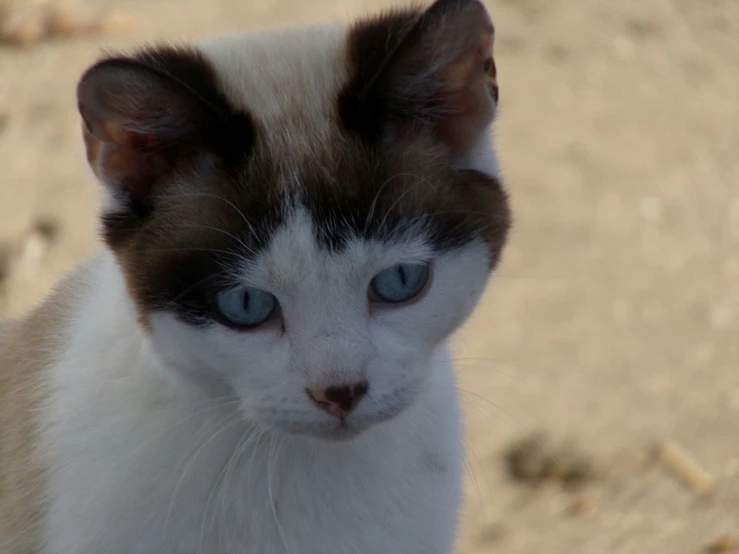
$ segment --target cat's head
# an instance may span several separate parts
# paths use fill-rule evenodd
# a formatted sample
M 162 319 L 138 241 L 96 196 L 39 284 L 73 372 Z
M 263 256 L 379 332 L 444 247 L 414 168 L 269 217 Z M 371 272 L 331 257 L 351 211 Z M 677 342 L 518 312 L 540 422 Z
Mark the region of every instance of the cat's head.
M 509 213 L 489 135 L 498 99 L 495 65 L 492 58 L 493 26 L 482 3 L 472 0 L 440 0 L 427 10 L 395 11 L 347 26 L 321 27 L 224 38 L 192 47 L 158 47 L 100 61 L 85 73 L 77 89 L 89 164 L 107 192 L 101 221 L 105 240 L 121 267 L 142 324 L 165 367 L 214 391 L 236 393 L 246 419 L 290 432 L 333 437 L 348 436 L 396 415 L 412 404 L 429 379 L 429 360 L 472 312 L 501 253 L 509 225 Z

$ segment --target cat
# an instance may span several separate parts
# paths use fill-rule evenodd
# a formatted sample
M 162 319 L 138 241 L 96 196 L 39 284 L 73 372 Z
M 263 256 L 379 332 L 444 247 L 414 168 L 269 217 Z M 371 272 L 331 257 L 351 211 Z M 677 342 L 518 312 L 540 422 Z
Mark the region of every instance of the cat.
M 512 220 L 490 133 L 498 103 L 493 24 L 483 4 L 475 0 L 439 0 L 427 8 L 398 9 L 340 24 L 237 34 L 187 45 L 157 45 L 123 55 L 107 54 L 84 73 L 76 90 L 88 163 L 103 192 L 100 253 L 64 279 L 44 303 L 24 319 L 6 325 L 0 336 L 0 547 L 2 554 L 389 554 L 448 554 L 454 550 L 463 485 L 462 429 L 448 340 L 473 311 L 503 251 Z

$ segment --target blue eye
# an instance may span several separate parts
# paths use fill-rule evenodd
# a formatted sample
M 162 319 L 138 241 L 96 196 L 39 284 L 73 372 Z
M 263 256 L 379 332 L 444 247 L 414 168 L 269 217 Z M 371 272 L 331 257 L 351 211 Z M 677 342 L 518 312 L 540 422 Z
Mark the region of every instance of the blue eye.
M 428 264 L 414 264 L 402 263 L 385 270 L 376 275 L 371 282 L 372 291 L 382 300 L 393 303 L 398 303 L 411 299 L 417 295 L 422 291 L 428 280 L 430 271 Z
M 243 287 L 237 287 L 219 292 L 216 297 L 216 305 L 221 315 L 232 324 L 244 327 L 254 327 L 266 321 L 274 312 L 278 304 L 276 297 L 270 293 L 255 289 Z

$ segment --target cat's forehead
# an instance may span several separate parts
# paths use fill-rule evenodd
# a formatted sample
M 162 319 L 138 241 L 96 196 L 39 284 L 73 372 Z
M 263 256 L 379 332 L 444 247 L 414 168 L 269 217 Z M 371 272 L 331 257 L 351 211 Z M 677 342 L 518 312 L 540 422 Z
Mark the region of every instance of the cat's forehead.
M 306 28 L 281 29 L 221 37 L 198 46 L 216 73 L 220 88 L 233 108 L 248 113 L 255 129 L 256 141 L 251 156 L 255 163 L 269 166 L 269 180 L 279 192 L 294 190 L 302 186 L 306 176 L 320 174 L 322 183 L 329 182 L 323 175 L 327 168 L 335 167 L 338 159 L 350 149 L 338 115 L 338 98 L 354 70 L 348 61 L 347 46 L 351 34 L 344 24 L 310 26 Z
M 339 24 L 227 36 L 200 44 L 199 48 L 209 60 L 217 75 L 222 90 L 234 107 L 249 113 L 263 136 L 273 148 L 307 149 L 321 144 L 321 139 L 328 138 L 335 133 L 337 96 L 351 75 L 347 54 L 347 27 Z
M 288 213 L 283 223 L 272 235 L 269 245 L 254 258 L 246 257 L 242 264 L 236 264 L 234 277 L 237 281 L 245 277 L 252 285 L 261 285 L 284 290 L 303 288 L 325 289 L 327 293 L 346 284 L 355 285 L 381 269 L 403 262 L 427 262 L 434 254 L 429 245 L 418 235 L 409 234 L 396 240 L 383 242 L 363 239 L 355 236 L 349 238 L 340 250 L 325 249 L 317 239 L 316 223 L 310 213 L 303 208 L 297 208 Z

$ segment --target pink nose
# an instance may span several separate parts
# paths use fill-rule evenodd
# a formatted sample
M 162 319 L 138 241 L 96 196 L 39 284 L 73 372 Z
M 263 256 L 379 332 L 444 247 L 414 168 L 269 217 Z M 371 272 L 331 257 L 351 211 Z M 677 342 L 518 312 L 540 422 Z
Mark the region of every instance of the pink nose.
M 342 419 L 346 417 L 356 406 L 359 402 L 368 392 L 368 383 L 365 379 L 351 385 L 339 385 L 333 386 L 323 389 L 307 389 L 307 394 L 316 405 L 327 413 L 335 417 Z

